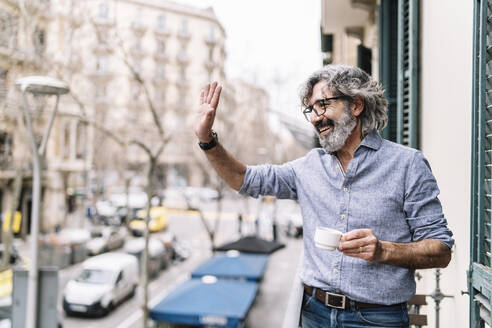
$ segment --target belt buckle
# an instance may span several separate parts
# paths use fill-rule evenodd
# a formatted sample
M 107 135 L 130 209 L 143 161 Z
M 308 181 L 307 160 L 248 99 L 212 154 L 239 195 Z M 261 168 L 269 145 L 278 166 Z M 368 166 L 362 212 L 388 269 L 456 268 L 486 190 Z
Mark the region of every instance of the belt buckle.
M 341 309 L 345 309 L 346 297 L 345 295 L 335 294 L 336 293 L 325 292 L 325 306 L 329 306 L 335 308 Z M 333 299 L 337 299 L 337 301 L 336 303 L 330 302 L 330 297 L 333 301 Z M 336 305 L 337 303 L 341 303 L 341 305 Z

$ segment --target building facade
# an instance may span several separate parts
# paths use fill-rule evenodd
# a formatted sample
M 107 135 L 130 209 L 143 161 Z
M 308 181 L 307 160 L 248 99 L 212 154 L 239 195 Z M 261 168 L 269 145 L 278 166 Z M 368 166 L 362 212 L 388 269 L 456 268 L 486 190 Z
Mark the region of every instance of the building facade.
M 18 120 L 20 94 L 13 87 L 15 80 L 21 76 L 47 74 L 64 80 L 70 84 L 71 94 L 61 98 L 58 114 L 48 143 L 43 181 L 43 211 L 42 230 L 48 231 L 65 224 L 74 206 L 88 195 L 103 192 L 112 184 L 111 178 L 132 169 L 144 176 L 146 159 L 145 154 L 137 147 L 122 148 L 120 144 L 114 142 L 104 130 L 110 131 L 124 141 L 134 138 L 151 145 L 160 140 L 149 106 L 153 106 L 168 141 L 159 164 L 170 184 L 187 184 L 196 179 L 192 177 L 194 160 L 191 149 L 181 145 L 192 144 L 193 136 L 190 117 L 202 86 L 211 79 L 225 80 L 225 32 L 211 9 L 198 9 L 166 1 L 25 1 L 28 16 L 24 17 L 17 1 L 4 0 L 0 2 L 0 87 L 2 112 L 0 137 L 2 158 L 0 179 L 2 212 L 7 210 L 13 199 L 13 184 L 19 167 L 23 168 L 24 183 L 18 208 L 26 219 L 24 233 L 28 233 L 30 208 L 30 157 L 28 145 L 22 132 L 22 120 Z M 42 103 L 37 99 L 31 99 L 33 106 L 50 108 L 51 100 Z M 37 127 L 42 132 L 46 111 L 40 111 Z M 105 129 L 97 129 L 86 121 L 96 122 Z
M 15 167 L 13 159 L 20 158 L 17 162 L 30 163 L 30 155 L 22 128 L 22 121 L 17 121 L 20 94 L 13 89 L 13 82 L 19 77 L 33 74 L 54 76 L 69 83 L 71 93 L 62 97 L 47 149 L 43 183 L 43 208 L 42 231 L 47 232 L 58 226 L 74 225 L 73 220 L 83 218 L 85 207 L 112 192 L 120 192 L 128 185 L 141 189 L 146 182 L 146 170 L 149 159 L 147 150 L 155 154 L 162 145 L 164 150 L 158 159 L 156 175 L 152 179 L 154 187 L 200 186 L 211 182 L 206 170 L 202 169 L 204 162 L 193 132 L 194 113 L 201 89 L 207 82 L 217 80 L 225 85 L 216 126 L 219 133 L 233 131 L 241 147 L 237 151 L 246 161 L 254 163 L 272 158 L 278 161 L 282 148 L 256 150 L 256 141 L 246 144 L 244 135 L 250 135 L 252 140 L 261 140 L 278 138 L 267 122 L 270 118 L 268 94 L 262 89 L 241 81 L 228 81 L 224 70 L 226 33 L 211 8 L 201 9 L 164 0 L 92 0 L 82 1 L 40 0 L 24 1 L 30 8 L 24 17 L 17 1 L 0 0 L 0 30 L 3 38 L 0 42 L 0 105 L 5 106 L 0 123 L 0 156 L 5 156 L 0 173 L 3 212 L 12 202 Z M 28 233 L 30 208 L 30 166 L 26 164 L 19 208 L 26 218 L 24 233 Z M 37 107 L 48 108 L 52 100 L 31 99 Z M 297 148 L 292 139 L 284 138 L 276 145 L 287 144 L 289 149 Z M 40 133 L 46 121 L 40 116 L 38 126 Z
M 389 103 L 388 110 L 389 122 L 382 135 L 387 139 L 420 149 L 429 161 L 440 188 L 443 210 L 456 241 L 451 262 L 447 268 L 440 270 L 418 270 L 417 293 L 427 295 L 428 305 L 421 311 L 428 315 L 429 327 L 490 327 L 491 283 L 490 254 L 490 199 L 488 109 L 488 77 L 489 72 L 488 51 L 490 23 L 486 18 L 490 16 L 489 1 L 452 1 L 440 2 L 412 0 L 387 1 L 339 0 L 334 1 L 322 0 L 322 35 L 325 57 L 335 63 L 355 64 L 369 72 L 383 83 Z M 359 32 L 352 43 L 354 30 Z M 437 313 L 435 299 L 439 300 Z

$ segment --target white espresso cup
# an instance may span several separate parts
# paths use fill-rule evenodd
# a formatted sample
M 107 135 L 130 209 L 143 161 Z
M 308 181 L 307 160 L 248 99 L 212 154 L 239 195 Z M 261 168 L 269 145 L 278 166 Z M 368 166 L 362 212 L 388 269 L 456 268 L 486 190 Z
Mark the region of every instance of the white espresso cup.
M 319 248 L 332 251 L 337 249 L 340 240 L 343 233 L 337 230 L 325 227 L 317 227 L 315 233 L 314 237 L 315 245 Z

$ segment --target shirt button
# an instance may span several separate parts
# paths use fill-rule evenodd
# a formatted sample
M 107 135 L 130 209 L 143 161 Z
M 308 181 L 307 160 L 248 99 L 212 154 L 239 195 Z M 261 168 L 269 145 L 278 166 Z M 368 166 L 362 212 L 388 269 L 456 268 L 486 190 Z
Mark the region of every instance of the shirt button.
M 346 187 L 344 187 L 343 190 L 344 192 L 348 192 L 348 188 Z
M 341 217 L 341 219 L 345 219 L 346 215 L 344 214 L 342 214 Z

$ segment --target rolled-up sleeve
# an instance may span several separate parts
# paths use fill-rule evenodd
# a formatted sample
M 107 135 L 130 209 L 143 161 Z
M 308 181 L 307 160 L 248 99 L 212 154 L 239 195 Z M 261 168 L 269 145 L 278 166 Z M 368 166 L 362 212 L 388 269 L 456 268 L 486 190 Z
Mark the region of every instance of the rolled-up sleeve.
M 267 195 L 274 196 L 280 199 L 297 199 L 297 194 L 294 169 L 291 163 L 286 163 L 282 165 L 272 165 L 268 164 L 255 166 L 247 166 L 247 168 L 243 184 L 239 191 L 240 194 L 247 195 L 256 198 L 260 195 Z
M 412 240 L 417 241 L 427 239 L 435 239 L 440 241 L 445 244 L 450 248 L 454 245 L 453 233 L 447 228 L 447 222 L 442 211 L 442 207 L 438 197 L 440 192 L 435 178 L 431 171 L 429 163 L 424 157 L 421 152 L 416 152 L 413 159 L 410 169 L 408 172 L 405 187 L 405 195 L 404 210 L 412 235 Z

